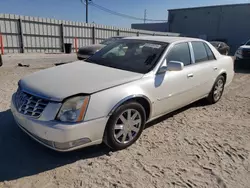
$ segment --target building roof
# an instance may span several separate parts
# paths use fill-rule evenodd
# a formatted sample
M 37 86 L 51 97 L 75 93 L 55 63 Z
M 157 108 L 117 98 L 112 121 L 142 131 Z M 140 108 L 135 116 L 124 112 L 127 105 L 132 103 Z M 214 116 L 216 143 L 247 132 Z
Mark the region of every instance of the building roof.
M 124 39 L 135 39 L 152 41 L 156 41 L 170 43 L 179 42 L 177 41 L 181 42 L 185 42 L 197 40 L 201 40 L 202 39 L 193 38 L 183 37 L 179 37 L 163 36 L 139 36 L 135 37 L 127 37 Z
M 196 7 L 184 8 L 170 9 L 167 11 L 174 11 L 183 10 L 198 9 L 209 8 L 220 7 L 235 6 L 250 6 L 250 3 L 243 3 L 239 4 L 233 4 L 219 5 L 206 6 Z

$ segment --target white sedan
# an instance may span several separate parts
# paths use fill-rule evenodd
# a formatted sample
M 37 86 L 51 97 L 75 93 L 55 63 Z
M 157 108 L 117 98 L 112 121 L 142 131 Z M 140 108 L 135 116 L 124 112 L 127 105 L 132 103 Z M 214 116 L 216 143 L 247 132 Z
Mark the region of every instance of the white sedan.
M 123 149 L 134 143 L 140 136 L 146 123 L 200 99 L 205 98 L 212 104 L 218 102 L 223 94 L 224 88 L 230 84 L 234 76 L 233 61 L 231 57 L 222 55 L 208 42 L 198 39 L 175 37 L 146 37 L 131 37 L 123 39 L 108 45 L 85 61 L 80 61 L 36 72 L 20 80 L 17 92 L 13 94 L 11 107 L 15 120 L 20 128 L 38 142 L 52 149 L 59 151 L 69 151 L 104 142 L 111 148 L 115 150 Z

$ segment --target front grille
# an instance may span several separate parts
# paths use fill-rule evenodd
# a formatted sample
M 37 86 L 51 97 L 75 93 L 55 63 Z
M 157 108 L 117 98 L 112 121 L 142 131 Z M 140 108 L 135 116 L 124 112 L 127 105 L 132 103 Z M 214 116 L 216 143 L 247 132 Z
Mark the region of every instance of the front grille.
M 18 89 L 16 93 L 15 102 L 18 112 L 31 117 L 38 118 L 39 118 L 42 113 L 47 105 L 48 105 L 49 101 L 32 95 L 24 92 L 19 89 Z
M 242 54 L 243 58 L 244 57 L 250 58 L 250 50 L 248 49 L 243 49 Z

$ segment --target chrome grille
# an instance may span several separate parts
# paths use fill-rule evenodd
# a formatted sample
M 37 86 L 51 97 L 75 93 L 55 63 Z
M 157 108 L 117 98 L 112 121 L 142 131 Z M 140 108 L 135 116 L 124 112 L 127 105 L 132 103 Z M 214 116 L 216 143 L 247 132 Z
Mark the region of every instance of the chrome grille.
M 36 118 L 40 117 L 46 106 L 48 105 L 49 101 L 35 96 L 29 94 L 24 92 L 19 89 L 18 89 L 16 93 L 15 101 L 16 107 L 19 113 Z
M 242 53 L 243 57 L 245 57 L 249 58 L 250 56 L 250 50 L 248 49 L 243 49 Z

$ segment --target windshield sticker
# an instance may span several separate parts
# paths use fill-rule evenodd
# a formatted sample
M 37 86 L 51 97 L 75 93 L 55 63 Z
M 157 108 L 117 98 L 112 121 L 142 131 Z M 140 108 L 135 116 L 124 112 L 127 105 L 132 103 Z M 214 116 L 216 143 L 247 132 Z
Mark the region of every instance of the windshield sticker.
M 147 43 L 145 43 L 144 47 L 156 48 L 157 49 L 161 48 L 161 45 L 157 44 Z

